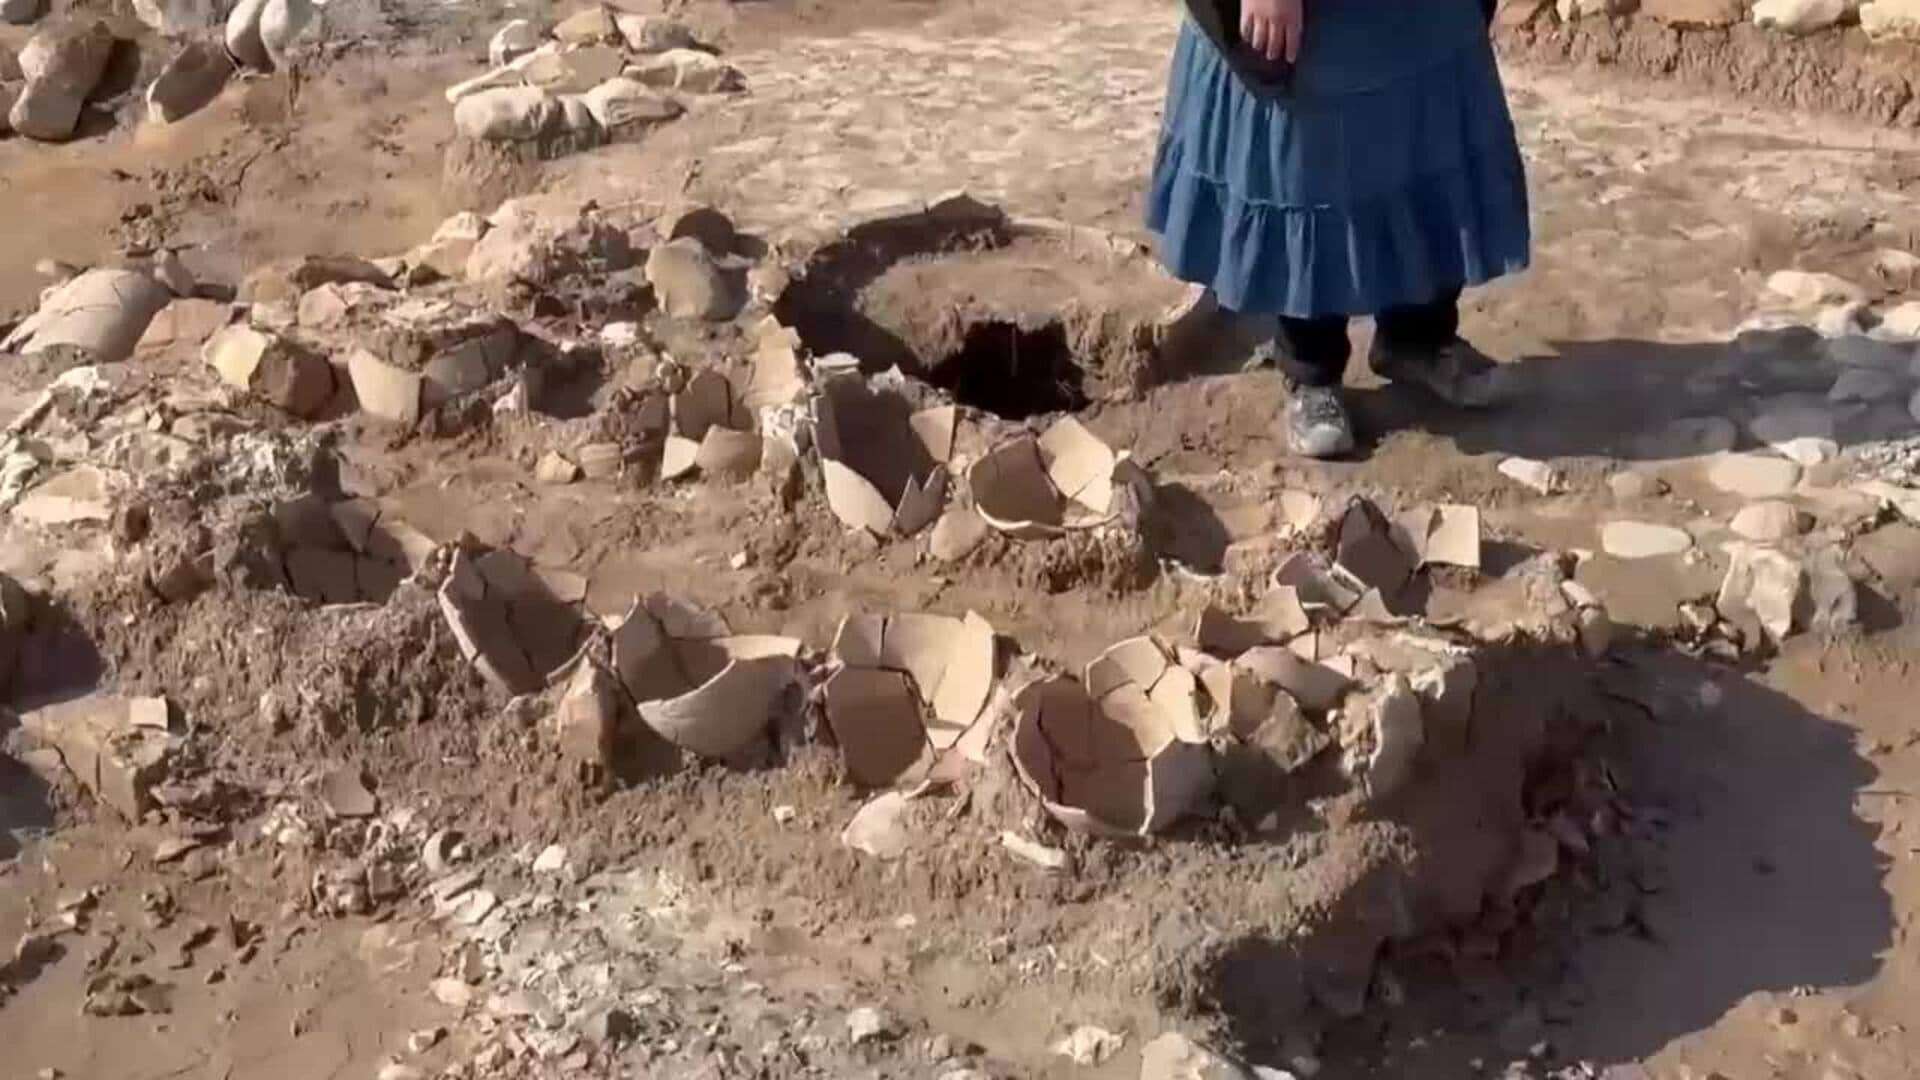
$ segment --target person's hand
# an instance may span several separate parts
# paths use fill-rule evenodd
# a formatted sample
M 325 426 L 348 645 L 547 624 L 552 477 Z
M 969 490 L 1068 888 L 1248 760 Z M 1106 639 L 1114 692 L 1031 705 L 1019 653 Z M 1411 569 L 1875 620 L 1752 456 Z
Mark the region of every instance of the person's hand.
M 1304 21 L 1304 0 L 1243 0 L 1240 31 L 1242 39 L 1247 45 L 1271 61 L 1296 62 L 1301 44 Z

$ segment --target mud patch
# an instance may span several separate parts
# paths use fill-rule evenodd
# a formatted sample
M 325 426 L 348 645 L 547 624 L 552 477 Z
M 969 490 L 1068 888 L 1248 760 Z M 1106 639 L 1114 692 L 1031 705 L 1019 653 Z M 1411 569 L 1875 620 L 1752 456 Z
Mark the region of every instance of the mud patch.
M 1187 287 L 1165 276 L 1140 246 L 1096 231 L 1040 220 L 1010 218 L 998 208 L 958 195 L 928 208 L 864 221 L 817 250 L 776 304 L 775 312 L 815 355 L 850 353 L 870 372 L 894 367 L 951 392 L 959 402 L 1012 420 L 1076 409 L 1092 402 L 1127 397 L 1155 383 L 1159 350 L 1188 296 Z

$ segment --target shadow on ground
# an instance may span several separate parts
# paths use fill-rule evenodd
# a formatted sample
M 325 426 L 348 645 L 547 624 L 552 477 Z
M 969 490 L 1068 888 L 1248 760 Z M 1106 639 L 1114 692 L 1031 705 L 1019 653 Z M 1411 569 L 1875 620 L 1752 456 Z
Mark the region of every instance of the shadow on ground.
M 1517 396 L 1514 406 L 1487 414 L 1442 409 L 1422 393 L 1378 384 L 1365 369 L 1371 330 L 1356 321 L 1348 384 L 1358 432 L 1364 445 L 1394 431 L 1420 430 L 1451 439 L 1463 453 L 1515 455 L 1542 459 L 1600 457 L 1629 461 L 1669 460 L 1759 443 L 1750 425 L 1761 414 L 1773 414 L 1771 430 L 1787 438 L 1830 438 L 1839 449 L 1917 433 L 1908 402 L 1920 383 L 1915 347 L 1856 337 L 1834 343 L 1804 327 L 1746 332 L 1732 341 L 1690 344 L 1621 340 L 1555 342 L 1552 355 L 1526 356 L 1506 363 Z M 1271 320 L 1215 314 L 1202 325 L 1189 327 L 1163 350 L 1159 384 L 1237 373 L 1254 361 L 1258 343 L 1272 335 Z
M 1386 965 L 1408 997 L 1403 1008 L 1377 1008 L 1333 1028 L 1325 1048 L 1328 1077 L 1473 1075 L 1472 1063 L 1513 1061 L 1545 1042 L 1559 1061 L 1631 1064 L 1714 1024 L 1751 994 L 1858 985 L 1875 977 L 1893 940 L 1894 916 L 1873 828 L 1854 812 L 1856 797 L 1873 782 L 1876 770 L 1856 753 L 1851 730 L 1760 684 L 1673 654 L 1645 654 L 1609 692 L 1632 703 L 1603 740 L 1607 776 L 1637 815 L 1632 859 L 1610 867 L 1600 848 L 1534 898 L 1531 918 L 1490 939 L 1483 923 L 1477 941 L 1497 940 L 1498 951 L 1476 960 L 1467 934 L 1454 940 L 1455 952 L 1390 948 Z

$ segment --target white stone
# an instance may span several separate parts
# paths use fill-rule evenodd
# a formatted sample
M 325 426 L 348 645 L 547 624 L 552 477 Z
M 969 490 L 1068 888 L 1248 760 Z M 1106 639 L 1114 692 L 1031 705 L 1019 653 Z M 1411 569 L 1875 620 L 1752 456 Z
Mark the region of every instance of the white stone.
M 1608 554 L 1625 559 L 1651 558 L 1681 554 L 1694 547 L 1691 536 L 1683 530 L 1658 524 L 1628 521 L 1606 523 L 1602 530 L 1602 547 Z
M 853 1010 L 847 1015 L 847 1027 L 850 1042 L 856 1045 L 889 1038 L 897 1033 L 895 1022 L 891 1016 L 881 1009 L 870 1007 L 861 1007 Z
M 1169 1032 L 1146 1044 L 1141 1052 L 1140 1080 L 1250 1080 L 1250 1074 L 1243 1068 L 1220 1055 L 1176 1032 Z
M 643 57 L 623 70 L 626 76 L 653 87 L 705 94 L 734 92 L 742 88 L 745 80 L 738 70 L 712 54 L 694 49 L 672 49 L 664 52 Z
M 1746 539 L 1766 543 L 1777 542 L 1803 533 L 1808 525 L 1809 517 L 1789 503 L 1776 500 L 1748 504 L 1736 514 L 1730 524 L 1732 531 Z
M 484 218 L 474 212 L 466 211 L 454 215 L 446 219 L 436 230 L 432 237 L 433 241 L 479 241 L 490 227 Z
M 168 36 L 187 34 L 210 29 L 217 24 L 217 9 L 212 0 L 133 0 L 131 5 L 136 17 L 156 32 Z
M 531 868 L 535 873 L 556 874 L 564 870 L 568 862 L 568 850 L 560 845 L 548 845 L 533 861 Z
M 674 49 L 689 49 L 695 47 L 698 43 L 693 33 L 687 26 L 668 16 L 627 13 L 616 13 L 614 17 L 617 29 L 631 51 L 637 54 L 659 53 Z
M 1859 15 L 1862 28 L 1871 39 L 1877 42 L 1898 41 L 1920 41 L 1920 0 L 1873 0 L 1860 8 Z
M 632 136 L 677 118 L 685 110 L 679 104 L 636 81 L 622 77 L 607 80 L 580 96 L 582 100 L 600 126 L 611 137 Z
M 537 87 L 508 87 L 480 91 L 461 99 L 454 109 L 455 125 L 460 134 L 468 138 L 493 141 L 522 141 L 534 139 L 558 129 L 563 119 L 561 107 L 555 98 Z
M 1879 333 L 1907 340 L 1920 339 L 1920 301 L 1909 301 L 1893 308 L 1885 313 L 1877 329 Z
M 1124 1036 L 1093 1025 L 1082 1025 L 1052 1045 L 1051 1049 L 1055 1055 L 1067 1058 L 1077 1066 L 1084 1068 L 1094 1068 L 1103 1064 L 1121 1049 L 1125 1041 Z
M 1837 338 L 1865 333 L 1864 318 L 1868 306 L 1863 300 L 1826 306 L 1819 313 L 1814 323 L 1816 331 L 1824 337 Z
M 1806 34 L 1826 29 L 1839 23 L 1849 12 L 1848 0 L 1757 0 L 1753 9 L 1753 21 L 1757 26 L 1794 34 Z
M 1911 283 L 1913 278 L 1920 273 L 1920 255 L 1899 249 L 1883 249 L 1876 253 L 1874 267 L 1882 277 L 1905 283 Z
M 1514 457 L 1503 460 L 1497 468 L 1501 474 L 1543 495 L 1552 495 L 1565 489 L 1565 479 L 1559 471 L 1547 463 L 1524 458 Z
M 1831 274 L 1782 269 L 1768 277 L 1767 289 L 1798 307 L 1812 309 L 1827 304 L 1859 302 L 1867 299 L 1865 292 L 1859 286 Z M 1777 0 L 1761 0 L 1762 6 Z M 1813 0 L 1813 2 L 1830 2 L 1827 0 Z M 1842 0 L 1829 0 L 1838 4 Z
M 1774 641 L 1781 641 L 1806 622 L 1810 606 L 1807 574 L 1799 562 L 1787 554 L 1770 548 L 1741 545 L 1733 552 L 1733 560 L 1716 601 L 1716 606 L 1721 616 L 1738 625 L 1751 619 Z
M 218 51 L 198 42 L 189 42 L 173 57 L 149 86 L 145 96 L 149 121 L 160 124 L 174 123 L 203 108 L 217 97 L 233 72 L 232 63 Z
M 1571 22 L 1587 18 L 1629 13 L 1637 6 L 1637 0 L 1557 0 L 1556 9 L 1562 21 Z
M 500 68 L 537 48 L 543 43 L 544 37 L 536 26 L 528 20 L 514 19 L 501 26 L 490 40 L 488 54 L 491 65 L 495 68 Z
M 1752 499 L 1772 498 L 1791 493 L 1799 481 L 1801 470 L 1797 464 L 1783 459 L 1751 454 L 1729 454 L 1715 460 L 1708 471 L 1708 481 L 1722 491 Z

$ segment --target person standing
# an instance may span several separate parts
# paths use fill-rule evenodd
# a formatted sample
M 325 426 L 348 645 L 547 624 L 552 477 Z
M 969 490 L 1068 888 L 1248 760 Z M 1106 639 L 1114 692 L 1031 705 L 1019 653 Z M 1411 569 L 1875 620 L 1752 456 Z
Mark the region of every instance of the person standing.
M 1505 392 L 1499 366 L 1458 336 L 1462 290 L 1526 268 L 1531 248 L 1525 172 L 1490 38 L 1486 0 L 1186 0 L 1188 11 L 1176 48 L 1148 201 L 1148 221 L 1170 274 L 1209 288 L 1228 311 L 1279 316 L 1275 358 L 1290 390 L 1284 425 L 1294 453 L 1322 459 L 1352 452 L 1355 437 L 1340 387 L 1350 355 L 1349 319 L 1372 315 L 1377 328 L 1368 364 L 1383 378 L 1417 386 L 1456 408 L 1495 405 Z

